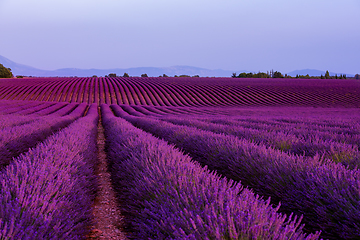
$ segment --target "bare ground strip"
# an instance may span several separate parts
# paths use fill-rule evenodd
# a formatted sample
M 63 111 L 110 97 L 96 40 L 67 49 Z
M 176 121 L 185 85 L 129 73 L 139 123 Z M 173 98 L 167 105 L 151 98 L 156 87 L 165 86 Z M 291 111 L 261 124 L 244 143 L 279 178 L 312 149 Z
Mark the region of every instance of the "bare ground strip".
M 105 150 L 105 141 L 104 130 L 102 126 L 101 121 L 99 121 L 98 128 L 97 144 L 98 146 L 98 165 L 96 171 L 98 178 L 99 185 L 97 195 L 94 202 L 93 206 L 94 224 L 89 235 L 87 237 L 88 240 L 93 239 L 114 239 L 123 240 L 127 239 L 122 228 L 123 217 L 118 207 L 118 203 L 116 199 L 116 196 L 111 184 L 110 174 L 108 171 L 108 167 Z

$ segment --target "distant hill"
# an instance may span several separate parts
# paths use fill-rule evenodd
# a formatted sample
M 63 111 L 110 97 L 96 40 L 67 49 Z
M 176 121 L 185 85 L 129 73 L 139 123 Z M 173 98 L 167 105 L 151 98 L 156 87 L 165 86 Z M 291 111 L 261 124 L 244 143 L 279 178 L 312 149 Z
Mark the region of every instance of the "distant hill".
M 125 72 L 132 76 L 140 76 L 145 73 L 150 77 L 156 77 L 165 74 L 169 76 L 180 75 L 189 75 L 191 76 L 198 75 L 202 77 L 231 77 L 233 72 L 240 73 L 250 71 L 244 70 L 235 71 L 218 69 L 213 70 L 189 66 L 177 66 L 157 68 L 158 67 L 146 67 L 128 68 L 124 69 L 120 68 L 106 69 L 89 69 L 67 68 L 59 69 L 50 71 L 38 69 L 30 66 L 16 63 L 0 55 L 0 63 L 6 67 L 11 68 L 14 75 L 45 77 L 53 77 L 57 76 L 62 77 L 72 76 L 85 77 L 90 77 L 94 75 L 101 76 L 107 75 L 111 73 L 115 73 L 119 76 L 122 76 Z M 309 74 L 311 76 L 317 76 L 324 75 L 325 71 L 316 70 L 314 69 L 305 69 L 301 70 L 297 70 L 287 73 L 289 75 L 294 77 L 298 74 L 303 75 Z M 330 72 L 331 76 L 343 74 L 345 73 L 334 73 Z M 355 76 L 352 74 L 346 74 L 347 76 L 351 77 Z
M 44 70 L 39 69 L 25 65 L 16 63 L 0 55 L 0 62 L 6 67 L 11 68 L 14 75 L 34 76 L 43 77 L 52 77 L 56 76 L 63 77 L 70 76 L 87 77 L 95 75 L 100 76 L 104 76 L 110 73 L 115 73 L 121 77 L 125 72 L 132 76 L 140 76 L 145 73 L 149 76 L 154 76 L 156 77 L 165 74 L 169 76 L 180 75 L 188 75 L 192 76 L 197 75 L 204 77 L 230 77 L 234 71 L 218 69 L 212 70 L 208 69 L 189 66 L 176 66 L 159 68 L 153 67 L 146 67 L 128 68 L 124 69 L 120 68 L 106 69 L 89 69 L 67 68 L 59 69 L 50 71 Z M 238 72 L 249 72 L 244 70 L 243 70 Z
M 11 68 L 13 74 L 16 75 L 25 75 L 30 76 L 28 75 L 36 76 L 40 76 L 37 74 L 42 74 L 44 70 L 40 70 L 26 65 L 16 63 L 0 55 L 0 63 L 4 65 L 7 68 Z M 28 74 L 28 73 L 32 73 L 33 74 Z
M 305 69 L 301 70 L 297 70 L 287 73 L 289 75 L 293 77 L 295 77 L 297 75 L 305 75 L 309 74 L 309 76 L 319 76 L 323 75 L 324 76 L 326 71 L 324 71 L 313 69 Z M 336 75 L 345 74 L 349 77 L 354 77 L 354 74 L 339 73 L 329 72 L 330 76 L 334 76 Z

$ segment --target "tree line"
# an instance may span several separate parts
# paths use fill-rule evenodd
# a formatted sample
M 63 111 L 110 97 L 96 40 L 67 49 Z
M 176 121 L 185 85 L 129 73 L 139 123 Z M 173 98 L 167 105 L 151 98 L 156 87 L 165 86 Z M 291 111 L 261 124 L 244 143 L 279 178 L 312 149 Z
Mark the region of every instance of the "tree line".
M 13 75 L 10 68 L 8 68 L 4 67 L 1 63 L 0 66 L 0 78 L 12 78 L 13 76 Z
M 326 71 L 325 75 L 317 76 L 309 76 L 309 74 L 305 75 L 298 75 L 298 74 L 294 77 L 291 76 L 286 74 L 284 75 L 280 72 L 271 70 L 266 73 L 262 72 L 254 73 L 248 73 L 244 72 L 237 75 L 236 73 L 232 73 L 232 78 L 289 78 L 312 79 L 347 79 L 347 78 L 346 74 L 341 74 L 339 75 L 335 74 L 335 76 L 330 76 L 330 75 L 329 71 Z M 10 78 L 14 77 L 12 72 L 10 68 L 6 68 L 3 64 L 0 63 L 0 78 Z M 189 76 L 191 75 L 178 75 L 180 76 L 175 75 L 174 77 L 199 77 L 199 75 Z M 109 75 L 105 75 L 105 77 L 116 77 L 118 76 L 114 73 L 110 73 Z M 356 74 L 353 79 L 360 79 L 360 74 Z M 124 73 L 122 77 L 130 77 L 128 73 Z M 140 75 L 142 76 L 140 77 L 147 77 L 149 76 L 145 73 Z M 169 77 L 169 76 L 165 74 L 158 76 L 160 77 Z M 93 75 L 93 77 L 98 77 L 95 75 Z M 17 76 L 18 78 L 23 76 Z
M 341 74 L 339 75 L 335 74 L 335 76 L 330 76 L 330 75 L 329 71 L 326 71 L 325 75 L 317 76 L 310 76 L 309 74 L 305 75 L 300 75 L 298 74 L 294 77 L 291 76 L 286 74 L 284 76 L 281 72 L 270 70 L 272 71 L 266 73 L 262 72 L 254 73 L 248 73 L 244 72 L 239 74 L 234 73 L 232 74 L 232 78 L 292 78 L 311 79 L 347 79 L 347 78 L 346 74 Z M 354 78 L 356 79 L 360 79 L 360 75 L 356 74 Z
M 191 76 L 189 75 L 178 75 L 180 76 L 174 75 L 174 77 L 201 77 L 198 75 Z M 110 73 L 109 75 L 105 75 L 105 77 L 121 77 L 119 76 L 118 76 L 114 73 Z M 125 72 L 122 77 L 130 77 L 130 75 L 129 74 Z M 145 73 L 140 75 L 142 76 L 140 77 L 147 77 L 149 76 Z M 160 77 L 169 77 L 168 75 L 164 74 L 162 75 L 158 76 Z M 97 77 L 95 74 L 93 77 Z

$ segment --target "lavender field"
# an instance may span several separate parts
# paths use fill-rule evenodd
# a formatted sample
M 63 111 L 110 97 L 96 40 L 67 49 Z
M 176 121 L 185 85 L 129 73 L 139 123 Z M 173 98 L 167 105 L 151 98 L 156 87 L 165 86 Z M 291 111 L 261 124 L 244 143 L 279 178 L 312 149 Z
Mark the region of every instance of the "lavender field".
M 99 128 L 104 129 L 107 165 L 116 198 L 116 203 L 122 215 L 122 231 L 128 239 L 360 239 L 360 82 L 356 80 L 332 79 L 255 79 L 205 78 L 42 78 L 0 79 L 0 239 L 105 239 L 91 235 L 97 218 L 94 214 L 94 201 L 100 190 L 100 176 L 98 172 L 98 153 Z

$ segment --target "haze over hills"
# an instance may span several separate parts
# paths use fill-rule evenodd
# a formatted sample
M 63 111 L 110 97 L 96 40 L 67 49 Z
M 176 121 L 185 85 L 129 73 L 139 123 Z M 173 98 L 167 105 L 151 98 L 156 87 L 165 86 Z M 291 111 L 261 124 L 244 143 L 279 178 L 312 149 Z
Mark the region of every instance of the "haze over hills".
M 125 72 L 132 76 L 140 76 L 145 73 L 150 77 L 156 77 L 165 74 L 169 76 L 180 75 L 188 75 L 192 76 L 197 75 L 201 77 L 230 77 L 234 72 L 238 74 L 242 72 L 251 72 L 246 70 L 239 70 L 235 71 L 229 70 L 217 69 L 213 70 L 209 69 L 190 66 L 186 66 L 156 67 L 144 67 L 128 68 L 124 69 L 120 68 L 106 69 L 87 69 L 69 68 L 65 68 L 54 70 L 43 70 L 14 62 L 0 55 L 0 63 L 6 67 L 11 69 L 14 75 L 45 77 L 53 77 L 57 76 L 62 77 L 75 76 L 80 77 L 103 76 L 107 75 L 111 73 L 115 73 L 119 76 L 122 76 Z M 295 77 L 297 74 L 302 75 L 308 74 L 311 76 L 317 76 L 324 75 L 325 71 L 313 69 L 305 69 L 301 70 L 296 70 L 285 74 Z M 330 75 L 341 74 L 345 73 L 336 73 L 330 72 Z M 345 74 L 349 77 L 353 77 L 355 74 Z

